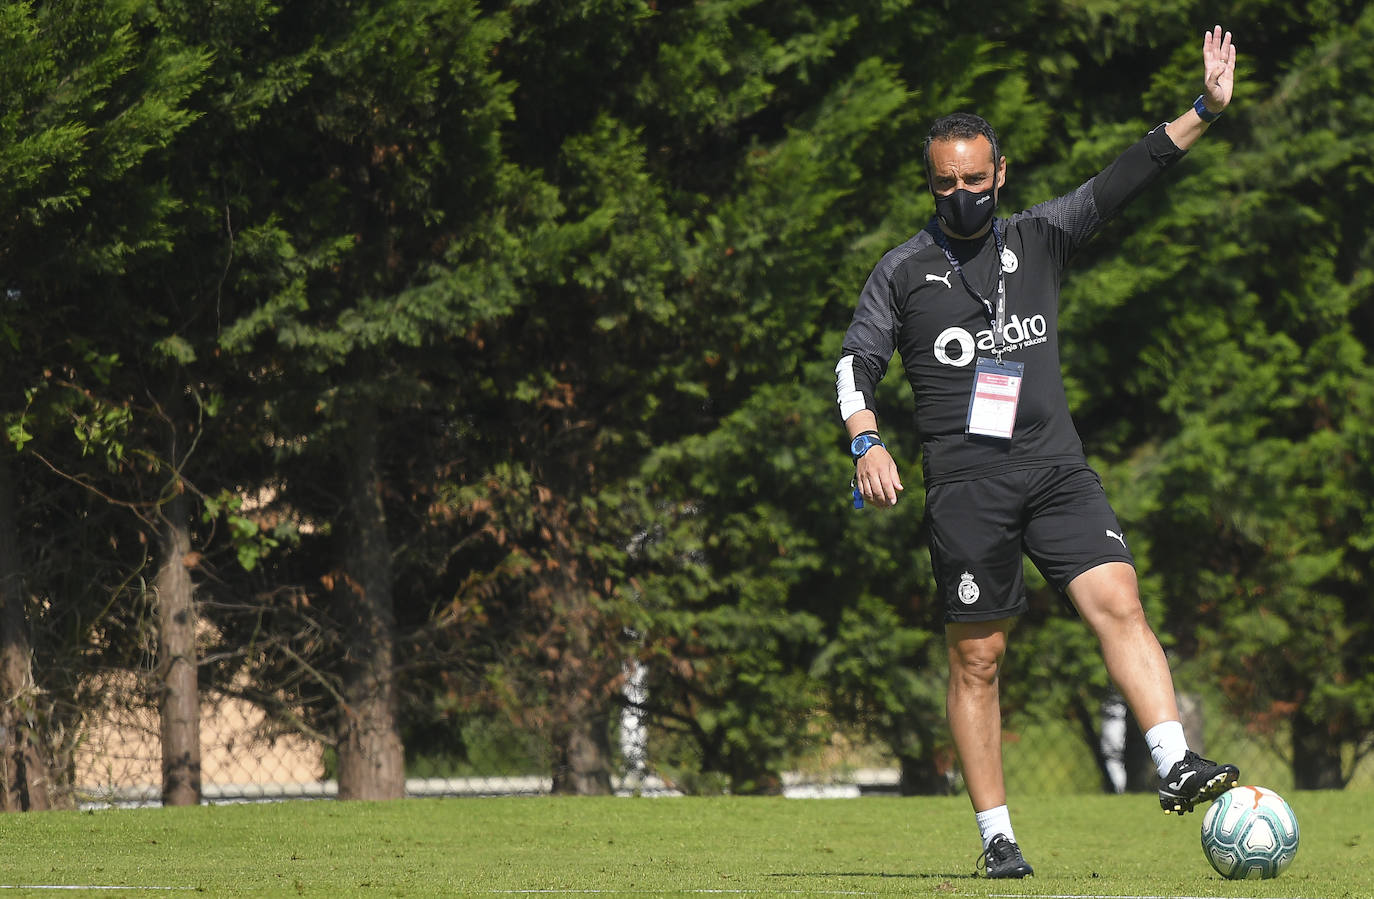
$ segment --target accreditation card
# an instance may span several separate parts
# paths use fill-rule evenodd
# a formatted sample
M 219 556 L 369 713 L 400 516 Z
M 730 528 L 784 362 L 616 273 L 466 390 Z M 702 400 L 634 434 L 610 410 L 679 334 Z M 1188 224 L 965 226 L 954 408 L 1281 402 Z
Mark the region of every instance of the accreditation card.
M 971 393 L 966 424 L 966 434 L 1006 439 L 1010 439 L 1014 429 L 1018 402 L 1024 374 L 1024 363 L 1006 360 L 977 358 L 974 381 Z

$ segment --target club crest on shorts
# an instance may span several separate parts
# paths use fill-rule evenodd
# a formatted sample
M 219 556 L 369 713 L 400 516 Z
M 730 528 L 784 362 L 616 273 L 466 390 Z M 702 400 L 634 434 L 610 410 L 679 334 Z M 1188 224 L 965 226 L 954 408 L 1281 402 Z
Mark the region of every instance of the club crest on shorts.
M 974 581 L 973 575 L 966 570 L 960 577 L 960 582 L 957 589 L 957 595 L 960 601 L 967 605 L 975 604 L 980 596 L 980 589 Z

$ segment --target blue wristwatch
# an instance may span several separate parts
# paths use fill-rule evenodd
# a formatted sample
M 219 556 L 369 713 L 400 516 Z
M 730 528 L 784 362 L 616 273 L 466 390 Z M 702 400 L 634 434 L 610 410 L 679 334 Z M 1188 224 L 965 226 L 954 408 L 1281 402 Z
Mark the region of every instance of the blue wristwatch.
M 850 447 L 851 454 L 855 462 L 874 446 L 886 446 L 876 433 L 864 433 L 856 436 L 851 442 Z
M 1204 101 L 1205 95 L 1200 94 L 1196 99 L 1192 106 L 1204 123 L 1211 123 L 1223 113 L 1219 112 L 1214 113 L 1207 109 Z

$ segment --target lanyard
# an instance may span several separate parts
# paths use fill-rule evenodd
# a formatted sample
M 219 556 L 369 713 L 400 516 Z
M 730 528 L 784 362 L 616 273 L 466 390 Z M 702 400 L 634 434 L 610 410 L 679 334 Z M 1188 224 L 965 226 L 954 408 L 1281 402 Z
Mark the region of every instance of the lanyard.
M 1006 304 L 1005 275 L 1002 265 L 1002 258 L 1004 250 L 1003 236 L 998 232 L 995 219 L 992 226 L 996 253 L 997 281 L 996 304 L 972 286 L 965 274 L 944 233 L 937 226 L 932 229 L 936 241 L 946 255 L 947 260 L 953 269 L 959 276 L 966 289 L 981 303 L 990 326 L 993 339 L 993 348 L 1000 362 L 1006 343 L 1004 335 Z

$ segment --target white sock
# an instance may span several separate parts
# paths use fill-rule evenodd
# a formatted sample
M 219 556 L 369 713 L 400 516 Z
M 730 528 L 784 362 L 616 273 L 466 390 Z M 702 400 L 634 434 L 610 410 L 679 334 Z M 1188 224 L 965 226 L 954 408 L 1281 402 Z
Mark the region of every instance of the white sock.
M 975 813 L 975 815 L 985 850 L 992 838 L 1000 834 L 1005 836 L 1009 841 L 1016 842 L 1010 820 L 1008 807 L 1004 804 L 995 808 Z
M 1146 731 L 1145 738 L 1160 777 L 1167 777 L 1174 764 L 1182 760 L 1188 749 L 1188 745 L 1181 722 L 1177 721 L 1164 721 Z

